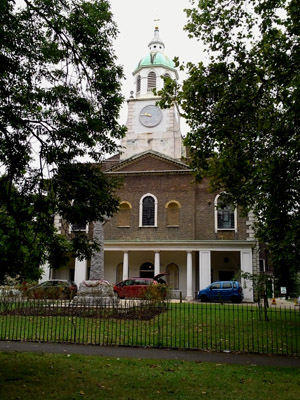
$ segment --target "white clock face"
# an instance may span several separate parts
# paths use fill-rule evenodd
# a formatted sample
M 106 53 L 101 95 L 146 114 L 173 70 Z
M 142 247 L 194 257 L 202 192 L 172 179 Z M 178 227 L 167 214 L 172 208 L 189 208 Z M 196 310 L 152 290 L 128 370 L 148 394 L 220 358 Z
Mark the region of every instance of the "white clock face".
M 139 118 L 140 122 L 146 127 L 154 127 L 158 125 L 161 121 L 163 116 L 162 111 L 157 107 L 153 105 L 148 105 L 143 108 L 140 113 Z

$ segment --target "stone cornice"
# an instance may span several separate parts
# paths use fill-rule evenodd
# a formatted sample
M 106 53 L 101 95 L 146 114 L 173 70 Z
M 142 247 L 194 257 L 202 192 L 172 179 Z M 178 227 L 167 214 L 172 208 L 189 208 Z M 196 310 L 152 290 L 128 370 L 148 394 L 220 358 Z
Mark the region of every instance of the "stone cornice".
M 118 163 L 106 170 L 106 172 L 116 172 L 125 166 L 132 164 L 133 164 L 137 161 L 150 156 L 151 157 L 156 158 L 169 163 L 176 165 L 181 168 L 183 169 L 178 171 L 187 171 L 191 172 L 192 170 L 183 162 L 179 160 L 174 159 L 152 150 L 149 150 L 144 152 L 137 155 L 135 155 L 129 158 Z M 152 171 L 155 172 L 157 171 Z
M 190 170 L 152 170 L 150 171 L 146 170 L 144 171 L 111 171 L 105 171 L 105 174 L 112 175 L 158 175 L 177 174 L 184 174 L 189 175 L 194 171 Z
M 107 251 L 174 251 L 190 251 L 211 250 L 220 251 L 225 250 L 238 251 L 245 249 L 254 248 L 257 244 L 257 240 L 203 240 L 197 241 L 193 240 L 171 241 L 149 241 L 145 242 L 141 241 L 116 241 L 104 240 L 104 250 Z

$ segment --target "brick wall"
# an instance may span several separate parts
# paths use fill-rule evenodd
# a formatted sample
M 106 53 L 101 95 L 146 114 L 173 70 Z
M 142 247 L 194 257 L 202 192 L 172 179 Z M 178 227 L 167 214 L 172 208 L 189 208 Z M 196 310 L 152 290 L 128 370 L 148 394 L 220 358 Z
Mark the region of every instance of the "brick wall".
M 241 218 L 238 212 L 238 231 L 222 231 L 215 234 L 214 215 L 214 204 L 215 194 L 209 193 L 208 188 L 208 182 L 204 180 L 201 183 L 195 184 L 193 177 L 190 173 L 158 173 L 124 175 L 124 182 L 123 186 L 119 191 L 119 196 L 122 201 L 128 202 L 132 205 L 130 223 L 130 227 L 118 227 L 120 219 L 117 214 L 105 224 L 105 240 L 139 240 L 143 241 L 154 240 L 243 240 L 247 239 L 247 233 L 246 218 Z M 156 197 L 158 201 L 157 227 L 139 227 L 139 204 L 141 197 L 148 193 L 150 193 Z M 172 227 L 168 226 L 166 204 L 172 200 L 177 201 L 181 206 L 180 210 L 179 227 Z M 153 161 L 149 160 L 142 165 L 147 169 Z
M 127 176 L 124 180 L 124 184 L 119 193 L 120 201 L 125 201 L 130 203 L 132 207 L 131 212 L 131 223 L 129 228 L 118 228 L 118 216 L 116 215 L 109 221 L 105 224 L 105 240 L 175 240 L 194 239 L 194 213 L 195 201 L 194 186 L 190 184 L 192 177 L 188 174 L 183 175 L 175 174 L 168 174 L 158 175 L 151 174 L 147 175 Z M 158 201 L 157 222 L 157 227 L 139 227 L 139 204 L 141 197 L 149 192 L 156 197 Z M 180 203 L 180 222 L 179 227 L 168 227 L 166 204 L 171 200 L 175 200 Z

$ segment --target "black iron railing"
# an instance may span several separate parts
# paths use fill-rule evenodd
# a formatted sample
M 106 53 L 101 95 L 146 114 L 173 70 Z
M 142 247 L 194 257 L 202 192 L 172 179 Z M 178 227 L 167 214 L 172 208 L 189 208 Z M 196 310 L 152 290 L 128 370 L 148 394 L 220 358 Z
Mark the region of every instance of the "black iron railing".
M 227 352 L 242 352 L 296 356 L 300 356 L 300 309 L 291 303 L 291 307 L 280 307 L 272 306 L 264 313 L 261 308 L 253 304 L 186 303 L 159 303 L 135 301 L 121 301 L 117 305 L 107 304 L 75 304 L 71 301 L 11 299 L 2 298 L 0 302 L 0 340 L 55 342 L 63 342 L 83 344 L 152 347 L 190 349 L 196 349 Z

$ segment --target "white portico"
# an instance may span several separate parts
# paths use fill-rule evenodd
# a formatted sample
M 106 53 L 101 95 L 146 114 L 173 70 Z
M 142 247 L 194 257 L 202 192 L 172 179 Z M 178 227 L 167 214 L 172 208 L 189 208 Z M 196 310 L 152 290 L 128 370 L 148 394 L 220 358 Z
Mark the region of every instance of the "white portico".
M 162 272 L 168 272 L 168 266 L 173 265 L 178 266 L 178 277 L 172 276 L 167 278 L 167 281 L 172 282 L 171 287 L 172 298 L 179 298 L 180 294 L 187 300 L 191 300 L 195 298 L 198 291 L 207 287 L 212 282 L 212 270 L 221 267 L 214 262 L 216 253 L 223 257 L 235 255 L 237 260 L 236 269 L 237 274 L 240 270 L 251 273 L 253 268 L 252 262 L 255 243 L 248 241 L 237 243 L 233 241 L 224 243 L 193 241 L 179 241 L 176 243 L 172 242 L 130 243 L 105 242 L 105 262 L 107 269 L 105 273 L 106 279 L 113 281 L 128 279 L 131 276 L 140 276 L 141 265 L 147 264 L 153 264 L 154 268 L 154 276 Z M 242 284 L 244 288 L 244 297 L 245 301 L 253 301 L 253 291 L 250 281 L 245 286 L 242 278 Z M 118 272 L 116 269 L 117 264 L 121 269 L 121 274 L 117 277 Z M 108 268 L 111 264 L 112 268 Z

